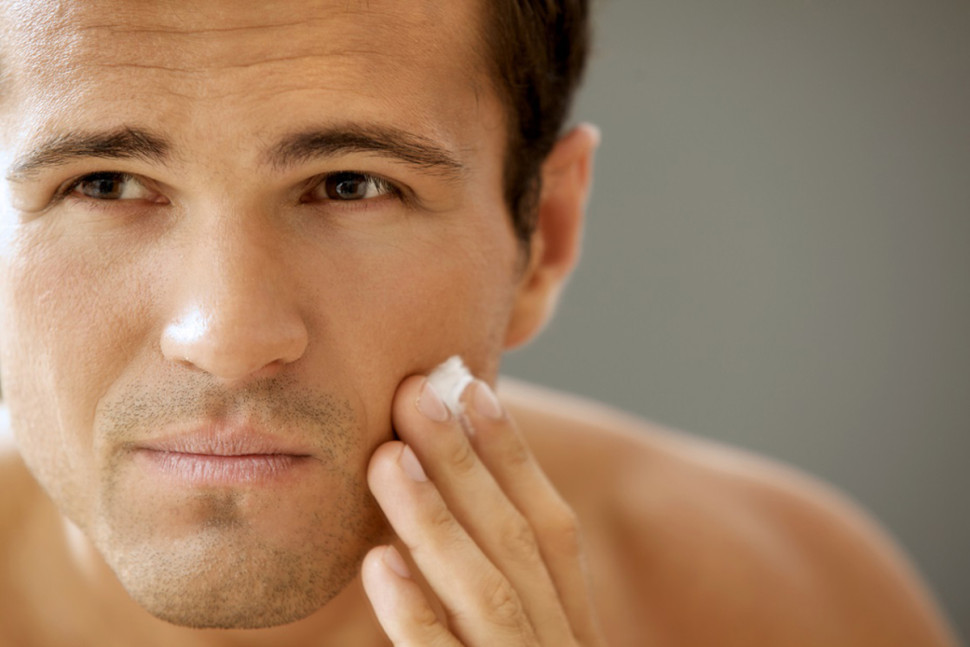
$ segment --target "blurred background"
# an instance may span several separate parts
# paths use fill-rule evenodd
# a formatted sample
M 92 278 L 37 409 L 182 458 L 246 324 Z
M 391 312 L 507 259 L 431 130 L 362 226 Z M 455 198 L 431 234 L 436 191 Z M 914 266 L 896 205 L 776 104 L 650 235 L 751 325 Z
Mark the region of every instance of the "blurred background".
M 507 357 L 503 372 L 605 401 L 651 420 L 766 454 L 802 468 L 840 487 L 881 521 L 909 553 L 964 638 L 970 635 L 970 317 L 970 3 L 966 0 L 603 0 L 599 2 L 596 52 L 574 116 L 600 124 L 604 134 L 581 265 L 554 321 L 539 340 Z

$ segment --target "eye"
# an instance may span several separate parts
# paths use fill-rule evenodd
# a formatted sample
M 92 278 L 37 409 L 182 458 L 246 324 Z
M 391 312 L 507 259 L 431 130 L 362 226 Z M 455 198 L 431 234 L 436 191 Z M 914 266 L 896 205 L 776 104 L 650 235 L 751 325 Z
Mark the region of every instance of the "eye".
M 126 173 L 118 172 L 97 172 L 77 179 L 63 190 L 63 195 L 75 195 L 97 200 L 113 201 L 126 200 L 150 200 L 156 195 L 144 186 L 136 177 Z
M 304 199 L 304 201 L 318 200 L 327 201 L 357 201 L 377 198 L 387 195 L 400 195 L 400 190 L 388 181 L 378 177 L 358 172 L 340 172 L 327 175 L 314 187 Z

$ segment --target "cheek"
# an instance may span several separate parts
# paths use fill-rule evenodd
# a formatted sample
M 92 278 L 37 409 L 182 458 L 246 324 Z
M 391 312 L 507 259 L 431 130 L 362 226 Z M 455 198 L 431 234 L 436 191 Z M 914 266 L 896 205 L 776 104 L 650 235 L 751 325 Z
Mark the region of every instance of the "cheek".
M 343 354 L 345 365 L 353 365 L 359 385 L 379 385 L 381 392 L 391 393 L 404 376 L 432 368 L 452 354 L 460 354 L 477 374 L 489 378 L 495 375 L 515 288 L 517 247 L 511 234 L 498 227 L 467 227 L 444 228 L 426 236 L 397 236 L 398 244 L 360 246 L 327 268 L 330 279 L 317 286 L 312 302 L 329 305 L 320 308 L 322 321 L 316 328 L 323 336 L 322 344 L 328 354 Z
M 19 445 L 35 473 L 55 470 L 53 478 L 62 479 L 88 471 L 89 451 L 79 451 L 91 444 L 91 427 L 97 402 L 133 351 L 131 313 L 139 310 L 139 283 L 125 279 L 137 273 L 124 263 L 122 254 L 65 237 L 54 239 L 36 235 L 27 224 L 18 235 L 4 244 L 2 267 L 2 330 L 0 334 L 2 382 Z
M 505 214 L 473 212 L 448 216 L 447 224 L 393 227 L 387 235 L 311 237 L 286 241 L 283 276 L 299 288 L 289 289 L 311 332 L 311 343 L 303 365 L 315 384 L 358 394 L 359 405 L 375 425 L 388 417 L 391 396 L 402 379 L 413 372 L 428 370 L 452 354 L 460 354 L 477 374 L 488 379 L 496 374 L 515 283 L 516 243 L 508 228 L 494 226 Z M 93 421 L 98 403 L 111 386 L 160 360 L 158 340 L 177 277 L 185 271 L 177 241 L 149 244 L 131 233 L 116 237 L 78 232 L 64 234 L 28 224 L 12 239 L 5 242 L 2 260 L 2 355 L 0 359 L 5 394 L 24 452 L 45 457 L 61 455 L 57 471 L 63 474 L 90 470 Z
M 463 254 L 448 261 L 429 261 L 393 281 L 383 292 L 381 300 L 387 317 L 374 338 L 381 338 L 387 353 L 398 347 L 414 354 L 422 366 L 434 365 L 450 355 L 461 354 L 469 365 L 480 374 L 491 373 L 497 365 L 497 357 L 508 317 L 512 278 L 498 266 L 489 266 L 471 254 Z

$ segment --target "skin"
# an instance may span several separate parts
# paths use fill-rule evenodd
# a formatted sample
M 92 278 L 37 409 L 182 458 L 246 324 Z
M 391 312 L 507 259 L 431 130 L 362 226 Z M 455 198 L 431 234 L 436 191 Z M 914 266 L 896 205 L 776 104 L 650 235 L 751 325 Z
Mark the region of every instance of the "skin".
M 505 119 L 476 50 L 479 9 L 474 2 L 371 2 L 239 3 L 6 2 L 0 123 L 4 179 L 0 266 L 0 370 L 16 448 L 1 454 L 0 487 L 14 493 L 0 507 L 0 542 L 13 567 L 0 575 L 0 638 L 11 644 L 353 645 L 952 644 L 927 595 L 891 544 L 836 496 L 784 470 L 520 385 L 492 392 L 502 351 L 532 338 L 546 320 L 576 258 L 597 133 L 587 126 L 563 136 L 544 164 L 538 230 L 523 257 L 502 198 Z M 138 446 L 199 426 L 256 429 L 299 446 L 302 466 L 283 482 L 195 486 L 160 481 L 141 468 Z M 466 416 L 445 415 L 421 376 L 452 354 L 460 354 L 480 379 L 465 392 Z M 111 135 L 79 157 L 50 145 L 77 133 Z M 334 174 L 351 172 L 363 199 L 340 200 Z M 116 143 L 141 145 L 141 155 L 105 156 Z
M 26 5 L 10 7 L 14 22 L 25 25 L 8 62 L 14 80 L 4 132 L 13 170 L 5 223 L 3 384 L 20 447 L 28 465 L 68 516 L 93 542 L 136 600 L 169 621 L 198 626 L 258 626 L 293 621 L 320 607 L 353 577 L 365 550 L 388 531 L 367 489 L 365 469 L 377 445 L 391 438 L 390 400 L 401 379 L 459 353 L 482 376 L 494 377 L 521 270 L 500 200 L 501 111 L 467 71 L 478 63 L 457 41 L 477 19 L 472 4 L 452 10 L 403 11 L 392 3 L 350 4 L 341 12 L 322 5 L 304 22 L 302 9 L 234 8 L 202 6 L 195 24 L 224 20 L 226 33 L 183 32 L 182 18 L 160 6 L 128 19 L 120 6 Z M 248 425 L 296 442 L 312 460 L 303 478 L 288 486 L 283 506 L 276 491 L 259 488 L 159 490 L 135 462 L 129 447 L 198 424 Z M 339 133 L 393 129 L 444 151 L 461 169 L 424 168 L 384 153 L 341 151 L 268 162 L 293 134 L 324 129 Z M 25 171 L 23 155 L 69 133 L 123 132 L 127 128 L 168 140 L 164 159 L 76 159 Z M 326 198 L 321 175 L 348 170 L 369 173 L 395 185 L 405 198 L 371 189 L 375 197 L 344 204 Z M 112 178 L 126 193 L 114 201 L 87 197 L 92 180 L 59 199 L 58 189 L 91 172 L 126 172 L 139 179 Z M 398 25 L 428 30 L 431 20 L 442 25 L 440 38 L 414 41 Z M 404 56 L 392 59 L 368 46 L 373 33 L 387 33 L 386 45 Z M 462 54 L 452 64 L 438 49 Z M 279 60 L 263 61 L 268 45 Z

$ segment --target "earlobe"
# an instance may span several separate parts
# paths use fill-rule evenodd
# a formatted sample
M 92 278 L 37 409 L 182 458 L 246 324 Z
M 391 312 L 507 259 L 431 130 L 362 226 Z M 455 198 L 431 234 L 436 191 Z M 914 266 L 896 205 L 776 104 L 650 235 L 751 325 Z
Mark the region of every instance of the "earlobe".
M 552 316 L 561 290 L 578 260 L 586 206 L 592 183 L 593 157 L 600 140 L 599 130 L 593 125 L 581 124 L 570 131 L 558 141 L 544 162 L 541 171 L 542 187 L 538 205 L 537 226 L 530 242 L 530 255 L 527 267 L 521 277 L 505 339 L 505 349 L 521 346 L 535 336 Z

